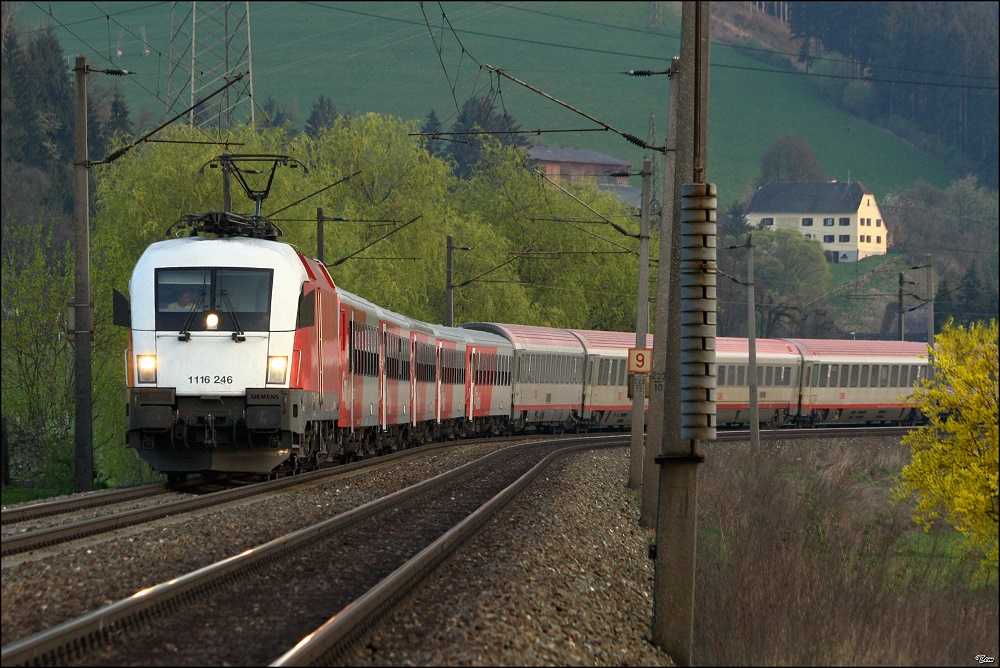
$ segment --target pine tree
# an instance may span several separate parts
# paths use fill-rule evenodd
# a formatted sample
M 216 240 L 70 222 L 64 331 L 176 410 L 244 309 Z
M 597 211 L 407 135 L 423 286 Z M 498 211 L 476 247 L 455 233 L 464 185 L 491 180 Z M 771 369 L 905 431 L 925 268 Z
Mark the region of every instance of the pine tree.
M 305 131 L 308 136 L 314 137 L 323 130 L 333 127 L 334 124 L 339 115 L 336 108 L 331 99 L 321 94 L 319 98 L 312 106 L 311 111 L 305 125 Z
M 115 85 L 113 92 L 113 98 L 110 107 L 110 117 L 106 128 L 109 138 L 119 134 L 128 135 L 132 135 L 132 126 L 129 116 L 129 111 L 123 94 L 119 86 Z
M 987 309 L 985 302 L 985 293 L 976 263 L 971 263 L 961 279 L 956 301 L 956 321 L 962 324 L 967 324 L 988 318 Z
M 430 134 L 437 133 L 442 131 L 442 124 L 433 108 L 428 115 L 425 123 L 421 129 L 421 133 L 426 134 Z M 440 140 L 430 137 L 424 137 L 425 143 L 428 153 L 435 157 L 441 158 L 447 153 L 444 145 Z
M 523 136 L 515 134 L 521 128 L 506 110 L 501 116 L 495 113 L 492 99 L 478 96 L 473 96 L 463 105 L 451 131 L 455 133 L 472 132 L 497 132 L 495 136 L 501 143 L 526 148 L 529 144 Z M 455 161 L 457 175 L 461 178 L 468 178 L 474 165 L 477 161 L 482 148 L 484 135 L 469 134 L 453 136 L 454 142 L 449 145 L 448 153 Z
M 26 83 L 27 101 L 33 108 L 32 128 L 33 142 L 25 149 L 30 163 L 38 166 L 69 161 L 73 154 L 74 101 L 75 96 L 71 70 L 67 66 L 63 50 L 50 25 L 35 37 L 28 50 L 29 77 Z

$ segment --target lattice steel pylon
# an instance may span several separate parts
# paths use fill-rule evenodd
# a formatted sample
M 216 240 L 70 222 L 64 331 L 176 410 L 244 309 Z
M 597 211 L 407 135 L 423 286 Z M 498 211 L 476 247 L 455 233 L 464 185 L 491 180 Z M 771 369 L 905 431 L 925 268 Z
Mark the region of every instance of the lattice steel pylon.
M 250 2 L 201 2 L 172 2 L 168 84 L 168 99 L 171 113 L 178 113 L 220 89 L 234 77 L 247 71 L 251 74 L 190 112 L 187 117 L 192 126 L 215 127 L 225 132 L 235 125 L 254 122 L 250 20 Z

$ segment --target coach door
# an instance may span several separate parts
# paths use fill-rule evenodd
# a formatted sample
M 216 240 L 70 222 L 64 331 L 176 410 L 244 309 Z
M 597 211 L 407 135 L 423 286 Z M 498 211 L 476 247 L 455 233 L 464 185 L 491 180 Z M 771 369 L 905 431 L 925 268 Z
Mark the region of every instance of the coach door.
M 380 427 L 384 432 L 387 428 L 387 419 L 386 382 L 386 325 L 383 321 L 381 324 L 378 344 L 380 348 L 378 376 L 379 378 L 378 385 L 379 395 L 378 393 L 380 423 Z
M 474 417 L 474 409 L 476 385 L 476 375 L 478 370 L 482 363 L 477 352 L 475 347 L 470 347 L 467 354 L 469 359 L 469 370 L 466 385 L 466 405 L 467 419 L 472 421 Z

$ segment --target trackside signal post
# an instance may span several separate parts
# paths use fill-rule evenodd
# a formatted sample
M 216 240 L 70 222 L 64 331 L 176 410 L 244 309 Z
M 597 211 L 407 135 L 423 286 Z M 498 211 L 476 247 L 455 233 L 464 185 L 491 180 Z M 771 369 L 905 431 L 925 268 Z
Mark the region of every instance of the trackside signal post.
M 678 79 L 678 101 L 675 128 L 675 181 L 665 183 L 664 194 L 670 188 L 674 192 L 671 227 L 663 233 L 670 238 L 668 255 L 661 254 L 659 286 L 667 286 L 668 305 L 665 322 L 656 321 L 657 339 L 666 334 L 666 359 L 656 365 L 665 364 L 662 441 L 656 461 L 659 466 L 659 481 L 655 557 L 654 605 L 652 630 L 653 642 L 670 655 L 678 666 L 692 665 L 697 511 L 697 466 L 705 459 L 698 450 L 702 441 L 715 440 L 716 220 L 716 188 L 706 179 L 710 37 L 710 3 L 686 1 L 682 3 L 681 63 Z

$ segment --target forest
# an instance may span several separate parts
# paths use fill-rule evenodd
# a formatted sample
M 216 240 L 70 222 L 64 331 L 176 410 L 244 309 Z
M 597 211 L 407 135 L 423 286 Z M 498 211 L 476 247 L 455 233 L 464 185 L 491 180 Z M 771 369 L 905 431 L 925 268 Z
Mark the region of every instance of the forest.
M 813 1 L 805 2 L 752 2 L 787 29 L 788 44 L 798 48 L 791 61 L 819 77 L 819 86 L 830 102 L 905 138 L 952 165 L 961 174 L 973 174 L 984 187 L 996 190 L 998 182 L 998 61 L 998 4 L 989 2 L 847 2 Z M 764 52 L 761 58 L 776 59 L 775 54 Z

